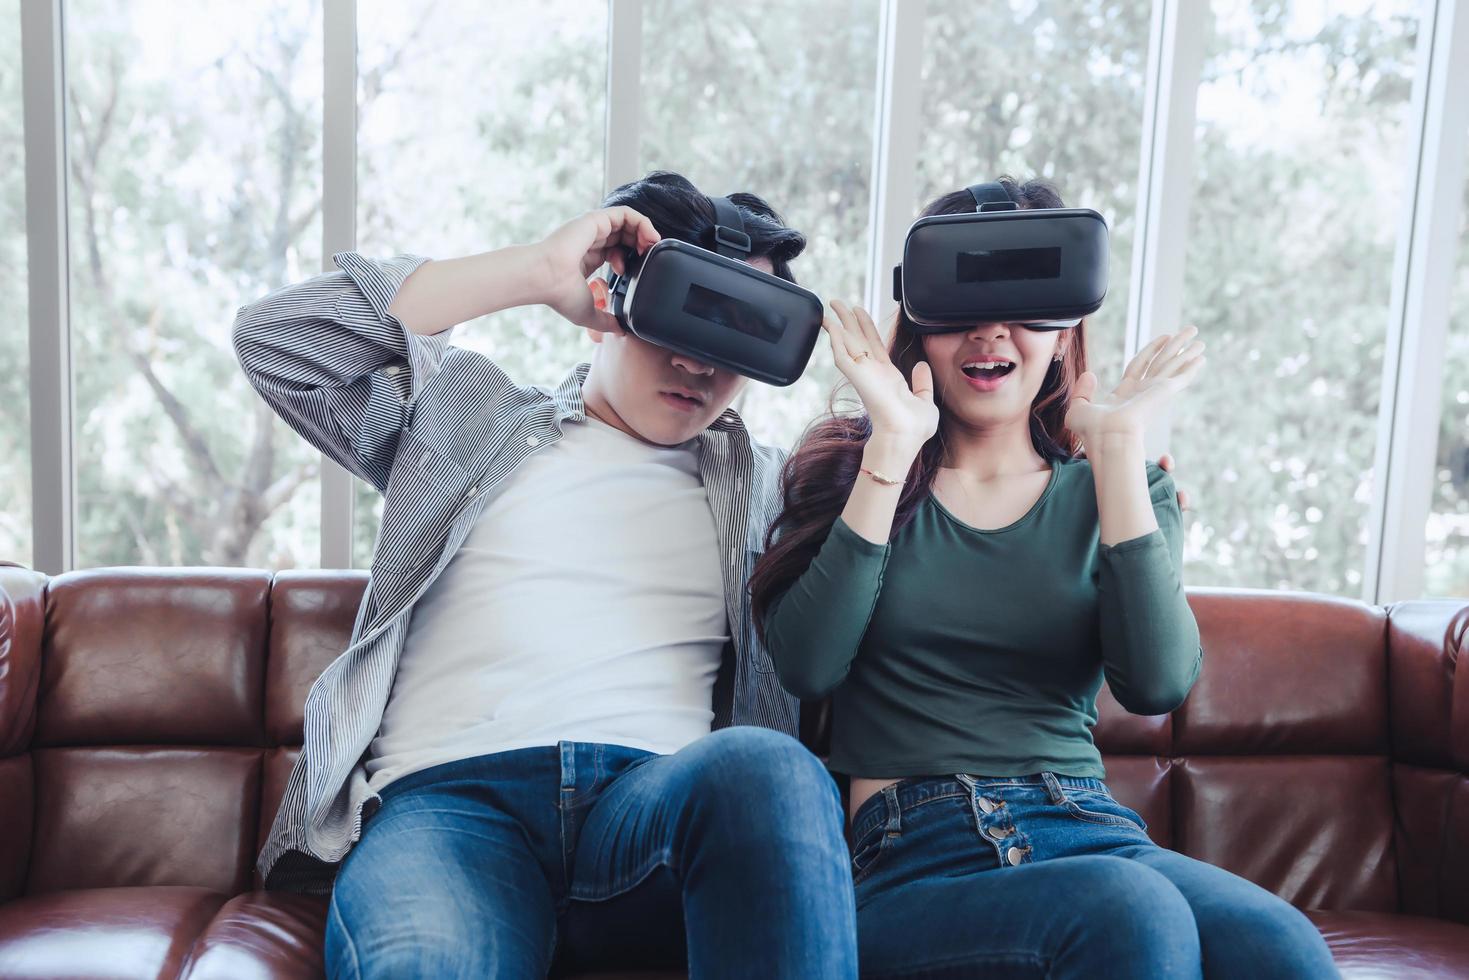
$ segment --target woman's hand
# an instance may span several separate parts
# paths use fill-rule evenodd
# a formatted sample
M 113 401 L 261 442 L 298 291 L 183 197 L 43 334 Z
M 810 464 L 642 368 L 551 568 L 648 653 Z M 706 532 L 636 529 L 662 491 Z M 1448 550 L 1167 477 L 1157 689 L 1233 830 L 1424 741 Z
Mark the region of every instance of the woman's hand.
M 1090 456 L 1095 455 L 1105 443 L 1119 439 L 1140 440 L 1149 420 L 1163 410 L 1175 396 L 1190 384 L 1204 364 L 1204 343 L 1194 339 L 1198 331 L 1190 325 L 1175 335 L 1161 335 L 1144 347 L 1129 363 L 1119 384 L 1105 399 L 1094 399 L 1098 382 L 1096 375 L 1089 371 L 1082 374 L 1071 397 L 1065 422 L 1066 426 L 1080 437 Z
M 620 275 L 625 272 L 624 249 L 632 249 L 641 255 L 661 239 L 649 219 L 632 208 L 620 206 L 586 212 L 563 225 L 533 247 L 541 260 L 544 279 L 540 292 L 540 301 L 577 325 L 619 335 L 624 331 L 611 313 L 597 307 L 587 279 L 605 263 Z
M 897 456 L 906 453 L 911 460 L 936 430 L 940 414 L 934 400 L 932 372 L 927 362 L 919 362 L 913 369 L 911 386 L 900 370 L 890 359 L 885 345 L 868 313 L 861 307 L 852 308 L 834 299 L 830 304 L 833 313 L 824 317 L 823 328 L 829 337 L 836 366 L 855 388 L 872 421 L 874 439 L 898 450 Z
M 1192 494 L 1183 485 L 1178 483 L 1175 475 L 1176 498 L 1182 513 L 1191 510 Z M 1176 463 L 1171 453 L 1165 453 L 1158 457 L 1157 464 L 1162 470 L 1170 475 L 1174 475 Z

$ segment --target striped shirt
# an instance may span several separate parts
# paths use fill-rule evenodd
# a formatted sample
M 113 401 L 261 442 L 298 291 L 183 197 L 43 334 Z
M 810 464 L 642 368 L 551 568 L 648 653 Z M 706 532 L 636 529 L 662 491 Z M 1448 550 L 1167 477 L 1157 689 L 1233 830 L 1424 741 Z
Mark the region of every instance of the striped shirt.
M 451 330 L 429 336 L 411 333 L 388 309 L 401 284 L 426 258 L 404 255 L 378 262 L 348 251 L 333 256 L 339 270 L 273 292 L 239 310 L 233 332 L 236 353 L 252 385 L 287 423 L 321 452 L 374 486 L 385 498 L 369 579 L 347 649 L 328 665 L 308 691 L 301 750 L 257 866 L 269 888 L 326 893 L 345 854 L 360 835 L 364 805 L 381 803 L 367 787 L 364 759 L 381 723 L 415 603 L 450 562 L 484 507 L 529 455 L 561 438 L 563 424 L 585 421 L 581 390 L 589 365 L 579 363 L 554 389 L 517 384 L 484 355 L 448 345 Z M 714 728 L 749 723 L 796 734 L 799 703 L 783 691 L 751 622 L 746 581 L 779 505 L 778 481 L 785 451 L 754 443 L 736 411 L 723 412 L 696 440 L 697 465 L 715 521 L 730 635 L 714 690 Z

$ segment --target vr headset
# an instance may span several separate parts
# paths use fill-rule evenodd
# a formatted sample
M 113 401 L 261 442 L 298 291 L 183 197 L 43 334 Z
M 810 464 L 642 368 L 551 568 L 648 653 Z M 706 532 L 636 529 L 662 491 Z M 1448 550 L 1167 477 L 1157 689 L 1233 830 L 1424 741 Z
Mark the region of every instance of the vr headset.
M 1090 209 L 1020 209 L 1000 183 L 984 183 L 968 188 L 976 203 L 976 212 L 925 217 L 912 224 L 905 240 L 902 263 L 894 269 L 894 296 L 919 334 L 959 331 L 980 322 L 1019 322 L 1032 329 L 1065 329 L 1101 307 L 1107 288 L 1108 234 L 1104 217 Z
M 609 273 L 610 309 L 624 327 L 645 341 L 775 386 L 788 386 L 800 377 L 809 360 L 822 325 L 822 303 L 814 293 L 746 264 L 752 246 L 738 207 L 726 198 L 716 198 L 715 252 L 675 239 L 662 239 L 641 256 L 630 255 L 625 276 Z

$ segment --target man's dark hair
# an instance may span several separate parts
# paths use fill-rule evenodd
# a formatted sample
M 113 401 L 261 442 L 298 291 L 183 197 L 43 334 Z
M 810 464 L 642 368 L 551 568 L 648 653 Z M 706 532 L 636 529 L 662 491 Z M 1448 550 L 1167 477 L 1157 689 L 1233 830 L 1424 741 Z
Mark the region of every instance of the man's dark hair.
M 641 178 L 614 189 L 603 202 L 603 207 L 628 206 L 649 218 L 661 237 L 675 239 L 714 250 L 715 211 L 710 198 L 683 176 L 669 171 L 654 171 Z M 796 281 L 788 265 L 805 249 L 806 239 L 802 233 L 786 226 L 783 218 L 761 197 L 748 193 L 735 193 L 727 196 L 740 209 L 745 231 L 751 239 L 751 258 L 769 258 L 776 276 L 792 283 Z

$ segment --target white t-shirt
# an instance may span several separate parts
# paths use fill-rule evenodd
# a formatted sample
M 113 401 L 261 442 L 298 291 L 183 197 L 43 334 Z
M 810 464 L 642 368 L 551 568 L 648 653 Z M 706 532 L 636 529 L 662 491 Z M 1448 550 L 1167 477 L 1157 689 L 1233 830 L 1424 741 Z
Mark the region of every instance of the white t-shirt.
M 474 756 L 568 740 L 617 744 L 668 754 L 711 731 L 713 685 L 729 635 L 714 519 L 697 472 L 693 441 L 674 447 L 651 446 L 590 417 L 583 423 L 566 423 L 561 439 L 528 457 L 484 509 L 464 543 L 414 608 L 393 688 L 366 767 L 373 792 L 411 772 Z

